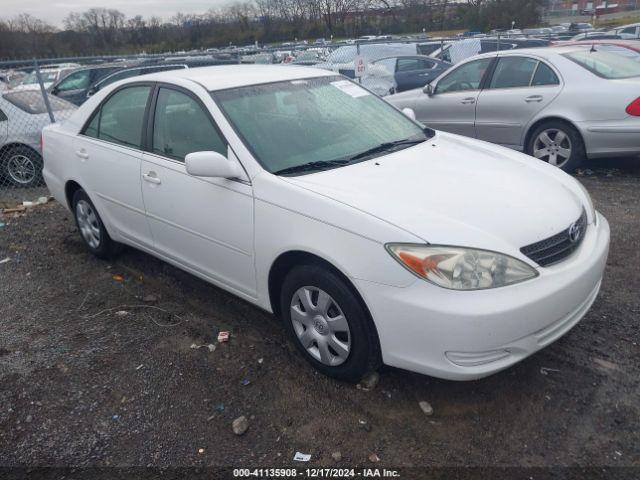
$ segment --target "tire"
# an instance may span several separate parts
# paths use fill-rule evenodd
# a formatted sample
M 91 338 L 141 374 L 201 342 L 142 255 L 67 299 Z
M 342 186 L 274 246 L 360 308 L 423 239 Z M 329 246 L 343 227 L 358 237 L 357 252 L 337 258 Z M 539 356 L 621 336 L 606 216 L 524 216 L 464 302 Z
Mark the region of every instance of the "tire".
M 580 134 L 574 127 L 565 122 L 557 120 L 551 120 L 542 123 L 532 130 L 527 143 L 526 152 L 530 155 L 541 160 L 557 166 L 566 172 L 571 172 L 578 168 L 586 156 L 584 143 Z M 567 149 L 571 152 L 565 157 Z
M 118 253 L 121 249 L 121 245 L 111 239 L 94 205 L 84 190 L 80 189 L 75 192 L 72 200 L 73 212 L 76 223 L 82 239 L 86 246 L 92 254 L 99 258 L 106 259 L 111 257 Z
M 325 267 L 311 264 L 294 267 L 286 276 L 281 290 L 280 306 L 285 327 L 295 344 L 307 361 L 323 374 L 337 379 L 356 382 L 369 372 L 378 368 L 381 363 L 379 342 L 375 328 L 368 312 L 358 299 L 351 286 L 337 274 Z M 306 298 L 306 306 L 302 299 Z
M 41 155 L 34 150 L 26 146 L 14 146 L 1 154 L 2 174 L 10 184 L 17 187 L 28 188 L 39 186 L 43 183 L 42 171 L 43 163 Z

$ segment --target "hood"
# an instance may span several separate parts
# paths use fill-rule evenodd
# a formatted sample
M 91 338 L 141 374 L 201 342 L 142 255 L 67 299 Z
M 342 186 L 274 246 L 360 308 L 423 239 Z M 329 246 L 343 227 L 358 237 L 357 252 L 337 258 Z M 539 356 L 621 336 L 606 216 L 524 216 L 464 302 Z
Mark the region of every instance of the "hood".
M 580 216 L 583 207 L 579 196 L 566 185 L 574 181 L 567 175 L 531 157 L 487 143 L 439 132 L 435 137 L 421 144 L 388 155 L 345 167 L 297 177 L 283 177 L 288 182 L 350 206 L 372 216 L 408 231 L 432 244 L 445 244 L 490 249 L 518 256 L 520 248 L 553 235 L 565 229 Z

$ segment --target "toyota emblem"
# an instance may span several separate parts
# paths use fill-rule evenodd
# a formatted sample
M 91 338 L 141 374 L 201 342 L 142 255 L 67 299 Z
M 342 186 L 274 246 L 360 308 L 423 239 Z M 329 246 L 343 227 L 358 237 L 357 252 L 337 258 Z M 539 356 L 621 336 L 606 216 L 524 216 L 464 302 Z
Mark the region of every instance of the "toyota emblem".
M 571 243 L 575 243 L 579 241 L 581 237 L 582 233 L 582 228 L 580 224 L 576 222 L 576 223 L 572 224 L 569 229 L 568 231 L 569 239 Z

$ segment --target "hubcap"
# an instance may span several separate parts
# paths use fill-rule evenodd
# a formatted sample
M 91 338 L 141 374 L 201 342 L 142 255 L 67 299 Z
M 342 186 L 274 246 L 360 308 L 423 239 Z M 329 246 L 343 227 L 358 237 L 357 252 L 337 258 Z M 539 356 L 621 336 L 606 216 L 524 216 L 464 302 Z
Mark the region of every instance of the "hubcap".
M 290 310 L 292 324 L 297 337 L 302 345 L 313 358 L 328 366 L 336 366 L 345 362 L 349 356 L 351 344 L 350 330 L 347 320 L 339 306 L 331 296 L 317 287 L 306 286 L 297 290 L 292 298 Z
M 567 134 L 561 130 L 557 129 L 547 129 L 540 133 L 535 139 L 533 147 L 533 156 L 541 160 L 547 161 L 551 165 L 562 167 L 568 161 L 571 156 L 572 150 L 571 140 Z
M 91 205 L 84 200 L 80 200 L 76 206 L 76 215 L 79 228 L 84 239 L 91 248 L 97 248 L 100 244 L 100 229 L 97 217 Z
M 7 164 L 7 171 L 12 180 L 20 184 L 27 184 L 33 181 L 36 175 L 36 168 L 31 159 L 24 155 L 17 154 L 10 157 Z

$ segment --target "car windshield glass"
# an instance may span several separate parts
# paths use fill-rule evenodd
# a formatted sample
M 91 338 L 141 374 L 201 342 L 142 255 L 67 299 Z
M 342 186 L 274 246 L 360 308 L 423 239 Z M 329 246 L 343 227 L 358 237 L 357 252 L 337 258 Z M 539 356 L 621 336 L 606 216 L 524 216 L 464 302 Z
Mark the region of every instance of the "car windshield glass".
M 598 76 L 608 79 L 617 79 L 637 77 L 640 76 L 640 64 L 626 57 L 614 53 L 591 49 L 566 53 L 563 55 Z
M 14 92 L 4 94 L 3 98 L 24 112 L 31 114 L 39 114 L 46 113 L 47 111 L 42 95 L 29 92 Z M 47 96 L 53 111 L 76 109 L 73 105 L 64 100 L 58 98 L 52 95 Z
M 220 106 L 235 129 L 265 169 L 274 173 L 312 165 L 314 169 L 330 168 L 384 154 L 389 151 L 406 147 L 426 139 L 427 135 L 421 127 L 390 105 L 356 84 L 341 77 L 330 77 L 288 81 L 225 90 L 211 93 L 213 97 Z

